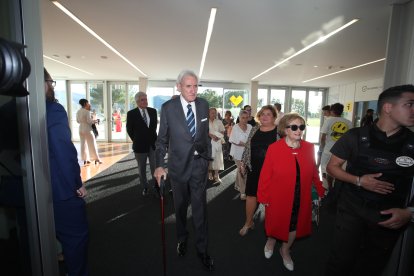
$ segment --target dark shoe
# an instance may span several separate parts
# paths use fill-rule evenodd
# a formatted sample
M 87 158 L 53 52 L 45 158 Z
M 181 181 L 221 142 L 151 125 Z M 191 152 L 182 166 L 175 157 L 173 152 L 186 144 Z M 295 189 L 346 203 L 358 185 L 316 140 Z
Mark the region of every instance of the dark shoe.
M 187 249 L 187 245 L 185 241 L 181 242 L 178 242 L 177 247 L 177 252 L 178 256 L 184 256 L 186 253 Z
M 147 196 L 148 194 L 148 188 L 144 188 L 142 192 L 143 197 L 144 196 Z
M 100 160 L 95 160 L 95 165 L 97 164 L 101 164 L 104 163 Z
M 92 162 L 88 161 L 84 161 L 84 164 L 85 166 L 90 164 Z
M 205 253 L 198 253 L 198 256 L 200 259 L 205 268 L 209 271 L 214 271 L 214 259 L 212 257 Z

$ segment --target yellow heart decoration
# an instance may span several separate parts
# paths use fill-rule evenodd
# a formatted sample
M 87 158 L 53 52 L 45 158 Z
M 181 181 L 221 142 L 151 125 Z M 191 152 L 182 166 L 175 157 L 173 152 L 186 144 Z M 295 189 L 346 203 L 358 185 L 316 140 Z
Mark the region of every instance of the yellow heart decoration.
M 243 99 L 240 95 L 237 97 L 236 98 L 233 94 L 230 98 L 230 101 L 237 107 L 243 100 Z

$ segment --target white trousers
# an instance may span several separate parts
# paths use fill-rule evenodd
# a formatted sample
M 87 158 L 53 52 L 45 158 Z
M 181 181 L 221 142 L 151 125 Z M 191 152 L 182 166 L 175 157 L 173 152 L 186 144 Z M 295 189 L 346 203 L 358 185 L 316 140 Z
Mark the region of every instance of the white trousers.
M 97 150 L 96 140 L 91 131 L 87 132 L 79 132 L 80 139 L 80 143 L 81 157 L 83 161 L 92 160 L 99 160 L 99 156 Z

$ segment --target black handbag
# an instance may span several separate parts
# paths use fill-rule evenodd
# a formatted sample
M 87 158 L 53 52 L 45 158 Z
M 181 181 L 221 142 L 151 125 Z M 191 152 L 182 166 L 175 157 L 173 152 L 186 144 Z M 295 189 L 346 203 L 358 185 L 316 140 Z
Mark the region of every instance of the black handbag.
M 95 123 L 93 124 L 92 125 L 92 130 L 94 134 L 95 138 L 97 138 L 99 134 Z

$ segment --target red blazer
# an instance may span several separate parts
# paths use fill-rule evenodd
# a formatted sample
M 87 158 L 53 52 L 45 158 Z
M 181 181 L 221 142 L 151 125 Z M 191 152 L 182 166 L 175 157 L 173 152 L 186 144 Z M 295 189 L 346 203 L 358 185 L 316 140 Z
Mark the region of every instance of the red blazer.
M 314 150 L 314 145 L 308 142 L 302 140 L 300 149 L 290 149 L 283 138 L 269 146 L 259 179 L 257 195 L 258 202 L 268 204 L 265 213 L 265 228 L 267 236 L 271 236 L 284 241 L 288 241 L 289 228 L 293 203 L 296 180 L 296 170 L 295 155 L 298 161 L 300 169 L 300 203 L 296 233 L 296 237 L 302 237 L 311 234 L 311 219 L 312 203 L 311 192 L 312 184 L 314 184 L 320 197 L 323 197 L 324 192 L 315 163 Z

